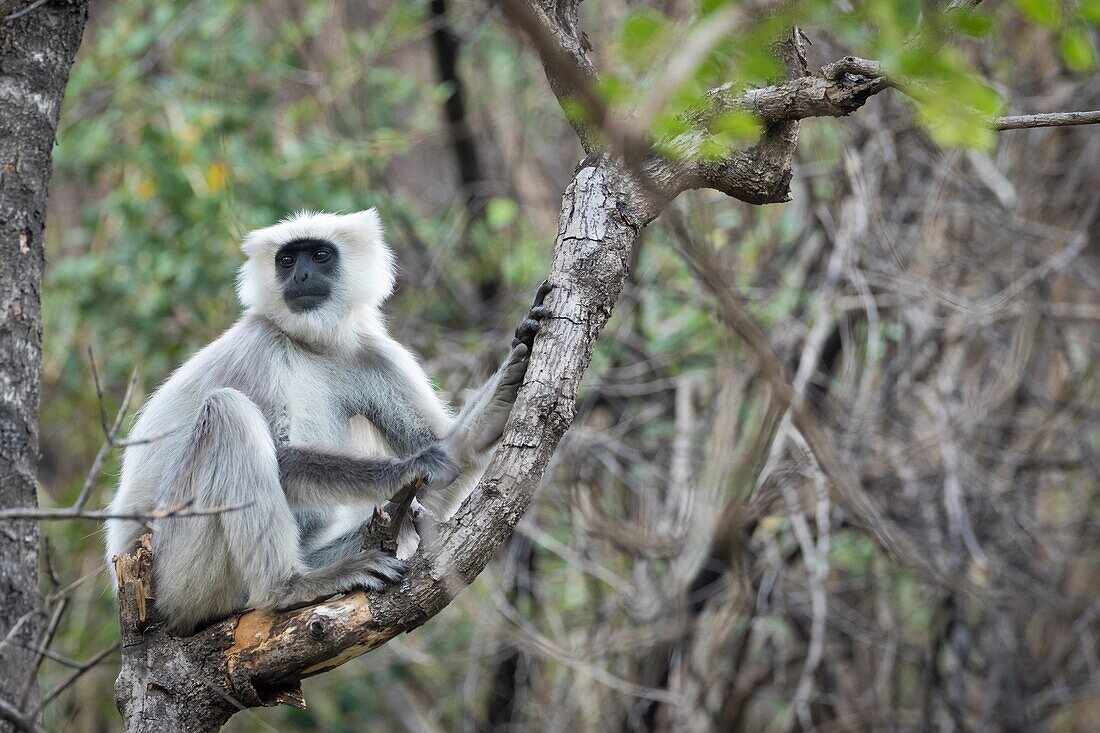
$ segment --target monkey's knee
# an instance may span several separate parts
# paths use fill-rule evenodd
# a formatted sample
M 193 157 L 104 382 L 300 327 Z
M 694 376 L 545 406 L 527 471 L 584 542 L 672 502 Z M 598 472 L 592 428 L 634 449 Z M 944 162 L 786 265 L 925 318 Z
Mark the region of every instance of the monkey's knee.
M 252 400 L 238 390 L 230 388 L 222 388 L 213 391 L 203 400 L 194 428 L 195 438 L 200 440 L 204 439 L 219 438 L 231 441 L 236 445 L 249 444 L 272 444 L 272 437 L 267 422 L 259 408 Z
M 211 506 L 253 502 L 258 492 L 280 492 L 275 446 L 267 421 L 255 403 L 238 390 L 226 388 L 213 391 L 203 400 L 192 426 L 190 438 L 184 451 L 178 458 L 165 483 L 166 489 L 160 501 L 162 505 L 194 500 L 198 505 Z

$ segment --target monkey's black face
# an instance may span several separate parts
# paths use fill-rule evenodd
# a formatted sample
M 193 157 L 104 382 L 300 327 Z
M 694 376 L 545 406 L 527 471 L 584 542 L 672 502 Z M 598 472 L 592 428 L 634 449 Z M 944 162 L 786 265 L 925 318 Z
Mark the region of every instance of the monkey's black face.
M 282 288 L 284 300 L 292 312 L 304 312 L 320 307 L 328 300 L 339 275 L 339 253 L 332 243 L 321 240 L 306 239 L 290 242 L 280 247 L 275 256 L 276 277 Z

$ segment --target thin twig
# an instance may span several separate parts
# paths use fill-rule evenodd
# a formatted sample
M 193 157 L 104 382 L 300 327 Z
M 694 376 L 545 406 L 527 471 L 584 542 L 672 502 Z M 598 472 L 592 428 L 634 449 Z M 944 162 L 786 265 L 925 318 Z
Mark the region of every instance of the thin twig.
M 70 603 L 68 597 L 62 597 L 55 604 L 49 621 L 38 641 L 36 647 L 43 649 L 48 648 L 52 642 L 65 611 Z M 19 707 L 26 707 L 37 679 L 37 674 L 44 658 L 42 653 L 35 651 L 35 657 L 29 669 L 26 673 L 26 678 L 19 699 Z
M 19 730 L 28 733 L 43 733 L 41 729 L 36 726 L 33 719 L 29 717 L 12 704 L 0 696 L 0 719 L 6 720 Z
M 106 421 L 106 414 L 95 361 L 90 346 L 89 356 L 99 402 L 99 407 L 105 438 L 86 476 L 84 485 L 74 505 L 74 509 L 83 509 L 90 495 L 92 489 L 102 470 L 103 465 L 111 449 L 116 443 L 115 438 L 128 410 L 138 378 L 138 369 L 135 367 L 128 382 L 121 404 L 113 423 L 108 429 Z
M 96 568 L 47 597 L 46 602 L 52 602 L 61 597 L 66 595 L 76 588 L 92 579 L 101 575 L 103 571 L 101 567 Z
M 4 18 L 5 22 L 13 21 L 30 13 L 46 4 L 50 0 L 37 0 L 21 10 L 12 13 Z
M 173 518 L 214 515 L 242 510 L 252 505 L 253 501 L 230 505 L 211 507 L 189 508 L 193 502 L 189 501 L 174 508 L 143 513 L 119 513 L 108 511 L 84 511 L 73 508 L 49 509 L 13 509 L 0 511 L 0 520 L 33 519 L 42 521 L 84 519 L 100 521 L 105 520 L 124 520 L 148 522 L 168 518 Z
M 88 346 L 88 355 L 97 397 L 97 401 L 101 426 L 104 434 L 109 436 L 112 432 L 109 426 L 108 417 L 104 402 L 104 393 L 102 389 L 97 366 L 92 348 Z
M 43 647 L 32 644 L 28 644 L 16 641 L 11 641 L 13 645 L 42 655 L 48 659 L 63 666 L 75 669 L 81 667 L 83 663 Z M 98 570 L 97 575 L 102 573 L 102 570 Z
M 83 675 L 100 663 L 112 653 L 120 648 L 120 642 L 116 641 L 111 645 L 97 653 L 86 662 L 82 664 L 63 681 L 43 696 L 41 701 L 34 710 L 31 716 L 32 719 L 36 718 L 46 706 L 78 680 Z
M 998 131 L 1063 126 L 1071 126 L 1091 124 L 1100 124 L 1100 110 L 1094 111 L 1064 112 L 999 117 L 994 120 L 993 129 Z

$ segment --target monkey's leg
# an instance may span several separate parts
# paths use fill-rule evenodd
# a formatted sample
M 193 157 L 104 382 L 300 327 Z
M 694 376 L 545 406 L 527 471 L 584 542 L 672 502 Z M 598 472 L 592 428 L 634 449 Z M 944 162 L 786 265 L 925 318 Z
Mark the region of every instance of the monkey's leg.
M 307 567 L 300 556 L 298 529 L 281 487 L 275 448 L 267 423 L 257 406 L 237 390 L 219 389 L 210 395 L 199 410 L 188 445 L 164 478 L 159 509 L 194 500 L 195 507 L 221 507 L 247 503 L 245 508 L 205 517 L 177 517 L 158 522 L 154 535 L 158 605 L 176 631 L 188 632 L 198 624 L 248 606 L 274 609 L 361 586 L 377 587 L 398 574 L 403 564 L 393 558 L 363 555 L 346 558 L 334 565 L 314 570 Z
M 158 509 L 166 509 L 191 501 L 196 509 L 248 504 L 243 508 L 215 515 L 171 518 L 158 521 L 153 534 L 157 603 L 176 631 L 189 632 L 197 624 L 244 607 L 269 588 L 278 585 L 303 567 L 298 554 L 297 527 L 280 488 L 274 444 L 266 422 L 256 405 L 237 390 L 224 389 L 213 392 L 201 405 L 186 446 L 166 473 L 158 493 Z
M 364 539 L 373 521 L 374 507 L 365 507 L 358 524 L 343 534 L 325 543 L 311 546 L 308 542 L 304 547 L 304 554 L 306 565 L 311 568 L 319 568 L 363 552 Z M 416 524 L 424 513 L 423 508 L 414 500 L 402 523 L 397 536 L 396 556 L 400 559 L 406 559 L 412 556 L 419 546 L 420 538 Z M 393 503 L 387 503 L 384 509 L 393 521 L 396 507 Z

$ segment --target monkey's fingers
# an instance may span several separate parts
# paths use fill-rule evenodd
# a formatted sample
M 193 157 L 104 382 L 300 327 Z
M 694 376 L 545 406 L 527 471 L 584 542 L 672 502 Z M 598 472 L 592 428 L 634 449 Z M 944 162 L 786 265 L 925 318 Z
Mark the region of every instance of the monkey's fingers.
M 530 351 L 529 347 L 523 342 L 513 343 L 511 352 L 507 361 L 507 367 L 509 368 L 513 365 L 522 363 L 526 361 L 529 355 Z
M 512 342 L 513 347 L 520 343 L 526 344 L 528 348 L 532 348 L 534 339 L 541 328 L 542 322 L 552 316 L 552 310 L 544 304 L 545 297 L 554 287 L 545 279 L 540 285 L 536 293 L 532 306 L 524 319 L 515 330 L 515 337 Z
M 536 293 L 533 303 L 533 307 L 542 306 L 546 296 L 554 287 L 547 278 L 540 285 Z
M 533 319 L 539 321 L 545 320 L 549 318 L 553 315 L 553 311 L 549 306 L 541 305 L 535 305 L 530 310 L 527 316 L 528 319 Z
M 534 338 L 541 329 L 542 325 L 542 321 L 527 316 L 515 330 L 515 337 L 512 343 L 513 347 L 521 343 L 526 344 L 529 348 L 533 347 Z

